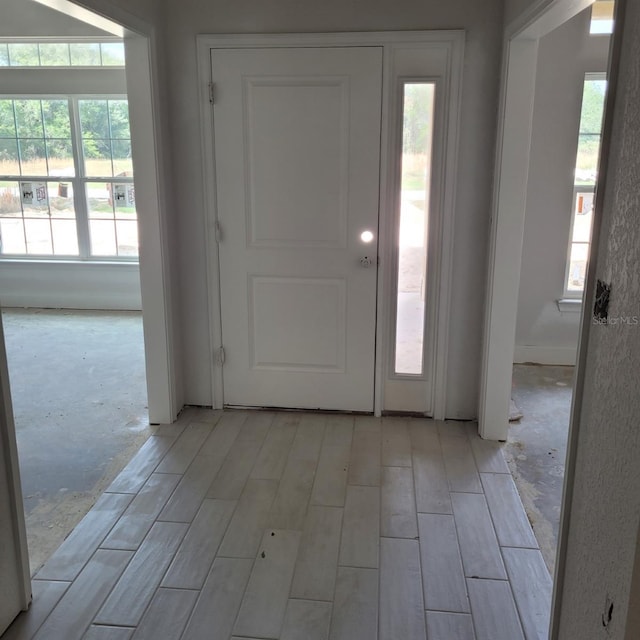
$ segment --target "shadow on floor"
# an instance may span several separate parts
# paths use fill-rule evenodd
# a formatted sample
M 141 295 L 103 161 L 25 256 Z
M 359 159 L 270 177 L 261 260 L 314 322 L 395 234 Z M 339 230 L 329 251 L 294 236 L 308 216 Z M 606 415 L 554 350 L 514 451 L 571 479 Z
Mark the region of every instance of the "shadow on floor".
M 146 384 L 141 313 L 135 312 L 6 309 L 2 311 L 19 456 L 32 573 L 36 571 L 80 520 L 111 481 L 150 434 L 146 401 Z

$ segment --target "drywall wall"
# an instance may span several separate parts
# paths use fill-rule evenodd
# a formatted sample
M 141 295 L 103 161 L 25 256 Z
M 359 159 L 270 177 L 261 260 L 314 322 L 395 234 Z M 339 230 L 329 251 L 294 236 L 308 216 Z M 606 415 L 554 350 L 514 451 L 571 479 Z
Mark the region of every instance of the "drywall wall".
M 175 213 L 180 281 L 185 399 L 187 403 L 209 404 L 211 400 L 209 321 L 207 307 L 207 273 L 205 247 L 206 222 L 203 207 L 203 181 L 213 177 L 202 175 L 195 38 L 198 33 L 268 33 L 397 30 L 467 29 L 461 121 L 461 139 L 457 185 L 449 356 L 447 413 L 448 417 L 471 418 L 477 415 L 478 382 L 487 240 L 491 197 L 502 30 L 502 4 L 500 0 L 454 0 L 444 3 L 433 0 L 330 0 L 320 3 L 309 0 L 239 0 L 233 3 L 222 0 L 185 0 L 165 3 L 165 30 L 164 53 L 168 71 Z
M 93 309 L 141 310 L 139 268 L 137 264 L 115 263 L 73 262 L 5 261 L 0 270 L 0 306 L 5 307 L 25 307 Z
M 58 35 L 72 37 L 99 36 L 103 37 L 110 35 L 102 31 L 31 0 L 2 0 L 2 10 L 3 18 L 0 22 L 0 37 L 32 37 Z
M 590 12 L 589 8 L 540 40 L 539 47 L 530 158 L 516 337 L 515 362 L 537 362 L 545 364 L 575 364 L 580 318 L 579 309 L 561 311 L 556 301 L 563 297 L 565 271 L 573 202 L 573 182 L 584 75 L 588 72 L 605 72 L 608 58 L 609 37 L 589 35 Z
M 564 571 L 556 619 L 559 624 L 557 639 L 614 640 L 640 637 L 640 629 L 626 626 L 637 623 L 637 617 L 628 616 L 629 609 L 639 605 L 629 599 L 635 594 L 631 589 L 640 519 L 640 372 L 640 191 L 638 185 L 640 170 L 640 65 L 640 2 L 626 2 L 626 12 L 621 22 L 621 58 L 617 66 L 619 77 L 613 115 L 613 126 L 604 186 L 604 193 L 597 254 L 591 267 L 596 277 L 612 285 L 607 322 L 595 323 L 590 321 L 583 336 L 581 362 L 577 393 L 581 399 L 574 413 L 571 437 L 576 443 L 568 466 L 575 471 L 567 480 L 574 489 L 570 502 L 563 507 L 569 519 L 565 521 Z M 590 309 L 594 301 L 594 285 L 590 283 L 587 300 Z

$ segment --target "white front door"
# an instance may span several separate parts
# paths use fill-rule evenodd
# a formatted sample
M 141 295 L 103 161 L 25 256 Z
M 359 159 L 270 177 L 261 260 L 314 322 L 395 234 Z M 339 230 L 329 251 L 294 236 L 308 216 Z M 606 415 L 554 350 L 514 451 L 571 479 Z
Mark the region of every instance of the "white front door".
M 225 360 L 223 369 L 224 405 L 373 411 L 374 388 L 382 57 L 382 47 L 291 48 L 211 49 L 212 76 L 215 88 L 214 120 L 222 332 Z

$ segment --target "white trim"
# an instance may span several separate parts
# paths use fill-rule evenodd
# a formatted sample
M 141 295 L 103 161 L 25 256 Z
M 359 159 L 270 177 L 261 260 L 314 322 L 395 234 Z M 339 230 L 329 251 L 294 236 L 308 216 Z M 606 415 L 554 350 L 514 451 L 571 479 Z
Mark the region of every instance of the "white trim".
M 507 437 L 519 289 L 533 112 L 538 44 L 536 40 L 521 39 L 507 42 L 504 63 L 498 137 L 496 149 L 496 164 L 489 260 L 479 411 L 479 433 L 483 438 L 504 441 Z
M 144 333 L 149 415 L 150 423 L 172 423 L 176 418 L 180 408 L 177 397 L 173 336 L 173 320 L 170 281 L 166 185 L 164 178 L 166 174 L 160 141 L 161 122 L 157 89 L 156 69 L 152 65 L 153 37 L 132 35 L 124 39 L 127 68 L 127 92 L 129 105 L 139 231 L 140 256 L 139 261 Z
M 562 347 L 531 345 L 516 345 L 514 355 L 514 363 L 519 364 L 563 365 L 572 366 L 576 364 L 577 351 L 577 347 Z
M 30 569 L 21 483 L 19 469 L 19 463 L 14 418 L 11 395 L 3 325 L 0 317 L 0 454 L 4 457 L 3 464 L 6 468 L 6 477 L 0 478 L 0 482 L 7 482 L 10 499 L 9 509 L 10 526 L 12 530 L 17 550 L 17 556 L 7 555 L 7 550 L 3 550 L 3 554 L 7 563 L 13 563 L 17 566 L 19 597 L 21 610 L 27 610 L 31 601 L 31 588 Z
M 392 197 L 389 193 L 389 122 L 393 89 L 391 60 L 394 50 L 411 47 L 445 50 L 447 70 L 444 89 L 449 98 L 449 106 L 443 118 L 445 168 L 442 179 L 442 212 L 441 228 L 438 234 L 441 239 L 441 251 L 438 261 L 440 273 L 438 288 L 436 342 L 433 382 L 434 393 L 433 416 L 441 419 L 445 418 L 451 273 L 453 268 L 453 241 L 458 140 L 464 47 L 464 32 L 451 30 L 435 31 L 296 34 L 197 35 L 198 72 L 204 187 L 205 232 L 208 275 L 211 368 L 213 407 L 222 407 L 223 387 L 221 367 L 216 366 L 214 354 L 221 345 L 218 253 L 215 230 L 216 210 L 215 183 L 209 178 L 215 176 L 215 160 L 213 150 L 213 124 L 208 85 L 211 80 L 210 50 L 217 48 L 377 46 L 384 48 L 380 192 L 379 245 L 381 265 L 378 277 L 378 321 L 376 331 L 376 368 L 374 392 L 374 413 L 380 415 L 383 405 L 383 392 L 389 341 L 388 312 L 389 270 L 393 265 L 388 234 Z

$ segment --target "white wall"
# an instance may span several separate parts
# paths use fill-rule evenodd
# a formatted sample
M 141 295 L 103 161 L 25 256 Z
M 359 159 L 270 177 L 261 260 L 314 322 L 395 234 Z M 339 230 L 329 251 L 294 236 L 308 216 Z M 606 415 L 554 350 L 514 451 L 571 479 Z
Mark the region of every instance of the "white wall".
M 2 10 L 3 18 L 0 22 L 0 37 L 31 37 L 61 35 L 72 37 L 101 36 L 111 35 L 30 0 L 2 0 Z
M 50 262 L 29 261 L 3 261 L 0 268 L 0 307 L 25 307 L 91 309 L 141 310 L 139 268 L 137 264 L 115 263 Z
M 573 183 L 582 93 L 585 72 L 606 72 L 609 46 L 608 36 L 589 36 L 590 9 L 587 9 L 539 41 L 538 58 L 524 236 L 516 334 L 515 362 L 537 362 L 547 364 L 575 364 L 580 318 L 579 310 L 560 312 L 556 300 L 562 299 L 573 202 Z
M 560 574 L 560 608 L 556 616 L 560 632 L 553 638 L 589 640 L 629 640 L 640 637 L 639 616 L 627 615 L 638 609 L 637 545 L 640 513 L 640 326 L 615 323 L 593 324 L 588 318 L 582 336 L 579 373 L 576 388 L 577 403 L 572 424 L 568 483 L 573 490 L 564 506 L 565 519 L 563 523 Z M 621 61 L 615 65 L 618 75 L 610 149 L 603 152 L 609 163 L 604 173 L 604 202 L 599 210 L 599 197 L 596 203 L 596 214 L 601 220 L 597 244 L 597 257 L 591 266 L 587 294 L 588 309 L 593 306 L 595 277 L 611 284 L 610 319 L 640 316 L 640 191 L 637 184 L 640 171 L 640 28 L 640 2 L 626 1 L 626 15 L 619 22 L 623 32 Z M 612 619 L 607 628 L 603 626 L 602 616 L 608 601 L 613 602 Z
M 465 28 L 467 32 L 461 123 L 461 135 L 454 243 L 455 262 L 453 280 L 447 412 L 448 417 L 472 418 L 477 415 L 478 382 L 486 252 L 494 151 L 502 25 L 502 1 L 451 0 L 447 2 L 410 0 L 242 0 L 232 3 L 221 0 L 185 0 L 166 4 L 164 53 L 168 68 L 173 170 L 176 209 L 174 218 L 179 252 L 185 398 L 186 403 L 211 404 L 210 354 L 205 245 L 205 223 L 201 169 L 195 38 L 198 33 L 268 33 Z

